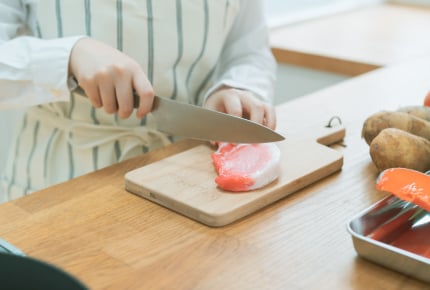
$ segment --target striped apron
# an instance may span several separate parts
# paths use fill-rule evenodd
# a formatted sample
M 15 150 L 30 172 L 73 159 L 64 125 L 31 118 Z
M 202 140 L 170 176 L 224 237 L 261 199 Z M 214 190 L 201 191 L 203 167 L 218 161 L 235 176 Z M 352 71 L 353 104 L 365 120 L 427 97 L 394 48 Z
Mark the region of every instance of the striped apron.
M 205 92 L 213 83 L 212 77 L 225 39 L 239 10 L 239 0 L 39 0 L 37 9 L 38 23 L 37 32 L 39 37 L 46 39 L 84 34 L 104 42 L 124 52 L 135 59 L 143 68 L 157 95 L 185 102 L 201 105 Z M 14 199 L 32 192 L 104 167 L 170 143 L 173 139 L 156 131 L 154 121 L 150 115 L 141 120 L 132 116 L 126 120 L 118 118 L 116 114 L 106 114 L 103 109 L 95 109 L 86 98 L 71 93 L 70 102 L 51 103 L 30 108 L 25 114 L 12 143 L 9 161 L 1 181 L 3 193 L 2 201 Z

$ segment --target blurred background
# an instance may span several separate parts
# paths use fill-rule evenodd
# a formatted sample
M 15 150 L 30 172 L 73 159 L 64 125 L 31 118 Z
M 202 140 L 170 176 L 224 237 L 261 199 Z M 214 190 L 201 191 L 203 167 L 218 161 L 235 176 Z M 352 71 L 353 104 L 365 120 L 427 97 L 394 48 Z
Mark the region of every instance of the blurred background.
M 298 1 L 294 0 L 265 0 L 265 7 L 269 27 L 273 30 L 281 27 L 299 25 L 318 19 L 357 10 L 376 5 L 385 3 L 390 4 L 414 5 L 428 7 L 430 8 L 430 0 L 394 0 L 390 1 L 378 0 L 302 0 Z M 303 67 L 284 63 L 278 64 L 278 79 L 275 89 L 275 103 L 279 104 L 297 97 L 302 96 L 352 77 L 351 76 Z
M 400 0 L 396 1 L 364 0 L 265 0 L 265 12 L 267 16 L 268 24 L 272 33 L 281 28 L 293 29 L 302 27 L 313 23 L 314 27 L 319 25 L 318 20 L 332 17 L 338 15 L 347 15 L 351 12 L 358 11 L 377 5 L 386 4 L 396 4 L 408 6 L 417 6 L 424 7 L 430 12 L 430 0 Z M 275 88 L 275 104 L 279 104 L 324 88 L 349 79 L 355 76 L 348 73 L 343 73 L 338 71 L 319 69 L 312 65 L 299 65 L 294 61 L 283 61 L 278 63 L 277 80 Z M 9 151 L 9 141 L 12 133 L 15 128 L 16 119 L 23 113 L 19 110 L 1 111 L 0 116 L 0 137 L 0 172 L 5 164 L 6 157 Z M 428 24 L 425 20 L 427 14 L 422 15 L 418 14 L 424 26 Z M 290 39 L 299 42 L 305 38 L 298 39 L 293 35 Z M 404 49 L 401 44 L 401 39 L 397 48 L 398 50 Z M 372 32 L 371 22 L 366 29 Z M 303 36 L 306 37 L 318 37 L 319 35 L 310 35 Z M 295 36 L 301 36 L 300 32 L 296 32 Z M 339 29 L 343 31 L 348 29 L 340 27 Z M 409 19 L 414 19 L 413 12 Z M 396 30 L 403 24 L 396 25 Z M 324 43 L 324 39 L 320 40 L 319 44 Z M 416 41 L 412 37 L 410 42 Z M 326 39 L 326 43 L 333 40 Z M 395 14 L 392 18 L 396 21 Z M 391 36 L 395 35 L 395 30 Z M 289 60 L 294 60 L 294 56 Z M 346 36 L 345 34 L 338 37 Z

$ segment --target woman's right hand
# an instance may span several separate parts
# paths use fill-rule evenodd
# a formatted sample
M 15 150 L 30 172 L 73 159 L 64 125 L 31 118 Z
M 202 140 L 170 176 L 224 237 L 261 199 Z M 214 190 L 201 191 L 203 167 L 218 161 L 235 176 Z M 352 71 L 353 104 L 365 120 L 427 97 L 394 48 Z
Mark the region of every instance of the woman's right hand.
M 110 114 L 117 112 L 120 118 L 128 118 L 131 114 L 134 108 L 133 99 L 133 90 L 140 96 L 139 106 L 137 113 L 137 118 L 142 118 L 151 111 L 154 95 L 153 88 L 139 64 L 130 57 L 118 50 L 108 45 L 96 40 L 89 38 L 82 38 L 76 43 L 71 52 L 69 63 L 69 74 L 75 78 L 79 84 L 84 90 L 93 106 L 97 108 L 103 107 L 106 112 Z

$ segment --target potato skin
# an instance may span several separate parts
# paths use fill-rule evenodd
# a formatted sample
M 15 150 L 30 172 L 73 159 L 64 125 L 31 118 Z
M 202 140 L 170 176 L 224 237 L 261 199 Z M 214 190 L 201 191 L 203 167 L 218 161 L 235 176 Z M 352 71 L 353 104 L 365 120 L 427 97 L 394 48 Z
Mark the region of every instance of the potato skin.
M 388 128 L 381 131 L 372 141 L 369 148 L 370 155 L 376 167 L 380 171 L 390 168 L 401 167 L 412 169 L 422 172 L 430 170 L 430 141 L 422 137 L 412 134 L 400 129 L 394 128 Z
M 401 112 L 405 112 L 412 115 L 430 122 L 430 107 L 420 106 L 406 106 L 404 107 L 400 107 L 397 111 Z
M 365 140 L 368 145 L 370 145 L 373 139 L 383 130 L 387 128 L 396 128 L 424 138 L 430 141 L 430 122 L 405 112 L 391 111 L 381 111 L 372 115 L 366 119 L 363 125 L 362 132 L 362 136 Z

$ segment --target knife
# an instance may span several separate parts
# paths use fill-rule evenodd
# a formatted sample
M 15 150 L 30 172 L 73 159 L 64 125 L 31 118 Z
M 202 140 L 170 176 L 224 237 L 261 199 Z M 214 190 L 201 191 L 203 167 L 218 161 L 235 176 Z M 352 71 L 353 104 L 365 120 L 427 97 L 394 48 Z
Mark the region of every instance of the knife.
M 201 140 L 226 142 L 235 143 L 264 143 L 281 141 L 285 139 L 283 136 L 271 129 L 255 122 L 249 120 L 213 110 L 206 109 L 202 107 L 155 96 L 153 102 L 153 106 L 151 112 L 156 122 L 156 126 L 159 131 L 172 135 Z M 134 106 L 136 109 L 139 105 L 139 96 L 134 92 Z M 86 96 L 84 90 L 79 86 L 73 91 L 81 95 Z

